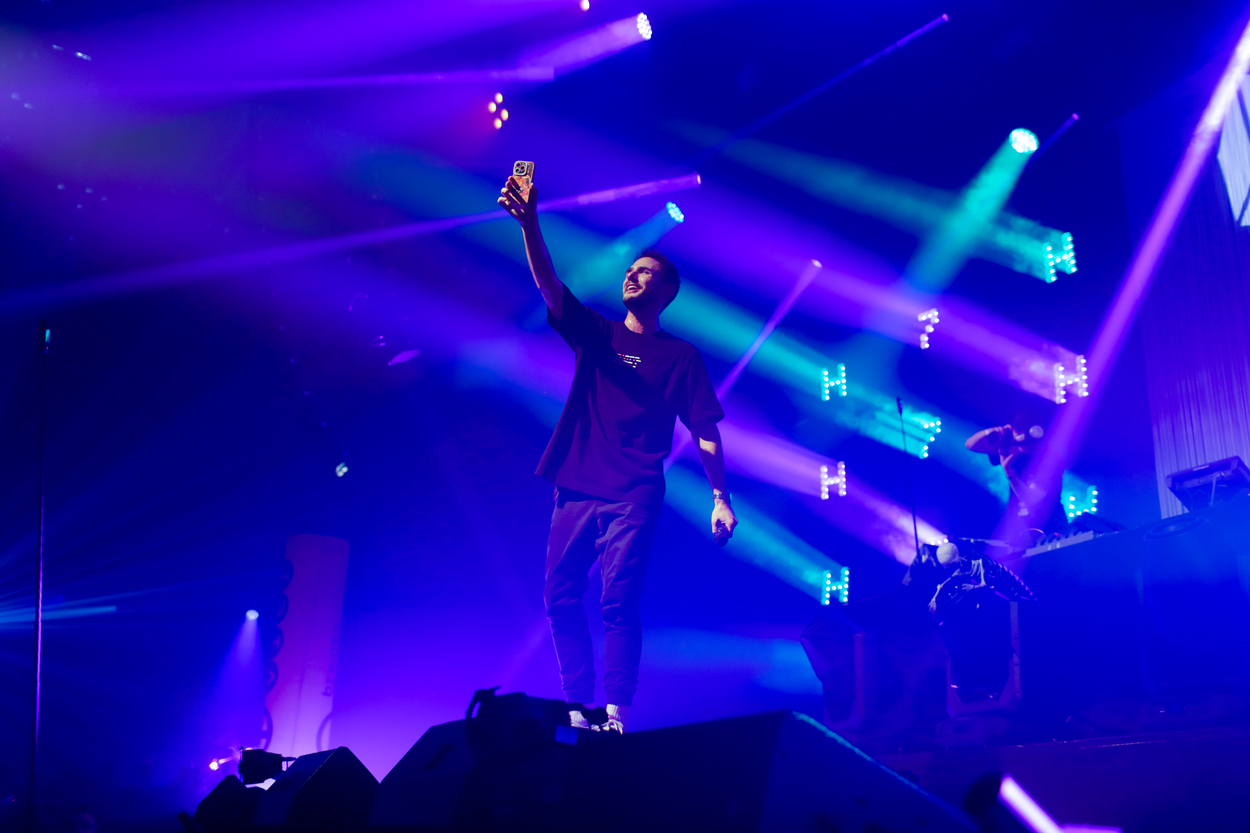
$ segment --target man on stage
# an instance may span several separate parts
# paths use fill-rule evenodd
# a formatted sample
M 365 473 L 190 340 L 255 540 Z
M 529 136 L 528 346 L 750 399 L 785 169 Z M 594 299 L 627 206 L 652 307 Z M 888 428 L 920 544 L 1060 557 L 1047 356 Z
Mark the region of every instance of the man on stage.
M 545 599 L 562 680 L 573 726 L 622 732 L 636 688 L 641 647 L 641 626 L 638 610 L 644 576 L 665 490 L 663 463 L 671 451 L 676 417 L 690 429 L 712 488 L 711 531 L 723 542 L 738 524 L 725 489 L 723 454 L 717 423 L 724 415 L 699 352 L 691 345 L 660 329 L 659 316 L 681 288 L 677 268 L 659 252 L 647 249 L 627 268 L 621 294 L 627 314 L 623 322 L 609 320 L 580 303 L 556 275 L 538 224 L 535 188 L 524 197 L 516 177 L 510 177 L 498 201 L 520 222 L 532 275 L 548 308 L 548 323 L 573 348 L 576 373 L 562 414 L 536 472 L 555 483 L 555 504 L 547 549 Z M 607 721 L 591 728 L 585 716 L 594 701 L 595 675 L 590 635 L 582 600 L 588 585 L 588 571 L 598 558 L 603 586 L 601 606 L 606 636 L 604 670 Z

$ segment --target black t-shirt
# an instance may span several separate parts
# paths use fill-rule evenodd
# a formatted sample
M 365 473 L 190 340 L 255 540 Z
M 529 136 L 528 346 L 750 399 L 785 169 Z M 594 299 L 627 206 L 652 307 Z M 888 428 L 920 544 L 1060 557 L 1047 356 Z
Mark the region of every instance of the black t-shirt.
M 688 426 L 710 419 L 719 422 L 724 416 L 702 358 L 694 346 L 665 332 L 644 335 L 631 332 L 623 322 L 611 321 L 581 304 L 565 286 L 561 320 L 548 311 L 548 322 L 574 350 L 576 363 L 573 384 L 559 421 L 536 472 L 560 486 L 606 498 L 658 507 L 664 496 L 663 460 L 671 453 L 676 416 Z

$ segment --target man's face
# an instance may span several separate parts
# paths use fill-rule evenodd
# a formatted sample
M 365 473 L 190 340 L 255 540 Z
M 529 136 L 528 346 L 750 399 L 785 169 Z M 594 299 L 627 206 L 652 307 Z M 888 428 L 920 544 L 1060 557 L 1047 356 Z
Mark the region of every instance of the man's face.
M 670 300 L 672 288 L 663 274 L 662 266 L 656 259 L 649 257 L 641 257 L 628 268 L 623 284 L 623 302 L 630 310 L 648 307 L 654 304 L 662 307 Z

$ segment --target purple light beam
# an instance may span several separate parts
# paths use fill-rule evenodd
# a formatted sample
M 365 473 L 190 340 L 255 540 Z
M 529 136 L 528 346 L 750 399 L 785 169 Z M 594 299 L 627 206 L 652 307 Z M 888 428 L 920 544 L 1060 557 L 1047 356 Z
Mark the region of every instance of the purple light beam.
M 95 277 L 52 286 L 16 290 L 0 296 L 0 309 L 7 311 L 27 309 L 50 303 L 65 303 L 98 297 L 122 294 L 195 280 L 219 274 L 268 266 L 437 232 L 472 224 L 502 219 L 508 215 L 501 209 L 464 216 L 425 221 L 339 236 Z M 631 185 L 552 200 L 539 207 L 541 212 L 557 211 L 698 187 L 702 179 L 697 174 Z
M 1033 833 L 1063 833 L 1063 829 L 1032 798 L 1011 776 L 1003 776 L 998 795 L 1000 801 Z
M 776 308 L 750 347 L 735 364 L 717 388 L 717 396 L 722 399 L 726 396 L 760 348 L 792 308 L 801 294 L 812 282 L 822 267 L 820 262 L 813 259 L 787 295 Z
M 1242 79 L 1250 68 L 1250 24 L 1247 24 L 1195 130 L 1188 146 L 1165 192 L 1096 337 L 1087 362 L 1090 395 L 1072 400 L 1061 411 L 1029 473 L 1035 483 L 1058 484 L 1061 474 L 1070 464 L 1121 349 L 1127 332 L 1138 312 L 1159 260 L 1193 189 L 1196 179 L 1208 157 Z M 1009 514 L 1003 518 L 995 537 L 1011 541 L 1022 520 Z
M 529 82 L 540 83 L 554 81 L 555 73 L 551 67 L 524 67 L 515 69 L 454 71 L 357 76 L 297 78 L 152 85 L 121 87 L 111 91 L 117 94 L 141 97 L 204 95 L 224 93 L 266 93 L 310 89 L 333 89 L 367 87 L 438 85 L 449 84 L 477 84 L 513 82 Z
M 819 261 L 812 259 L 790 291 L 776 308 L 746 352 L 741 356 L 717 388 L 716 392 L 718 399 L 723 400 L 730 391 L 756 353 L 792 308 L 803 291 L 811 284 L 822 267 Z M 690 434 L 681 434 L 665 464 L 665 472 L 669 469 L 692 441 Z

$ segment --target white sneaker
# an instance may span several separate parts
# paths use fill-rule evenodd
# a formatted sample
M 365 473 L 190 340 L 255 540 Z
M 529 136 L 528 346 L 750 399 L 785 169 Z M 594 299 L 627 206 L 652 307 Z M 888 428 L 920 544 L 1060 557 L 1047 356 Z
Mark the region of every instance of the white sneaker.
M 576 729 L 584 729 L 588 730 L 592 728 L 582 711 L 574 709 L 569 710 L 570 725 Z
M 601 727 L 600 731 L 614 731 L 623 735 L 625 731 L 625 721 L 629 706 L 621 706 L 612 704 L 608 704 L 607 708 L 608 718 L 607 722 Z

